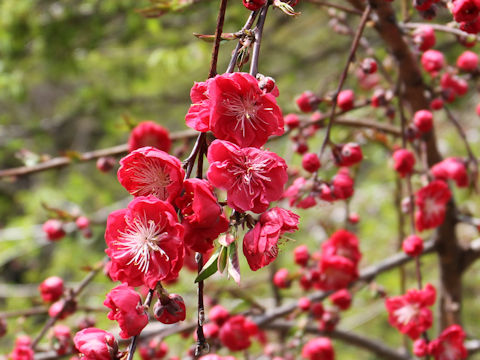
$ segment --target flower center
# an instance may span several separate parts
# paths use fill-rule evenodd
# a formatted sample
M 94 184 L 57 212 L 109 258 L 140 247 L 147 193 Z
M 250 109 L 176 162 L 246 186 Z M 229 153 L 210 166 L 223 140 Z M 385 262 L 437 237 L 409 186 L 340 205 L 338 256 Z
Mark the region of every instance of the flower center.
M 235 182 L 235 186 L 241 189 L 244 186 L 246 186 L 250 195 L 254 194 L 253 186 L 257 186 L 263 181 L 268 182 L 272 180 L 267 176 L 265 174 L 274 160 L 270 158 L 262 158 L 260 154 L 253 158 L 246 158 L 238 159 L 228 171 L 236 178 Z
M 424 209 L 426 213 L 427 218 L 429 218 L 435 216 L 443 211 L 444 207 L 444 205 L 436 201 L 435 199 L 431 198 L 427 198 L 425 201 Z
M 131 178 L 133 182 L 138 183 L 136 191 L 132 194 L 136 196 L 145 196 L 151 194 L 162 200 L 166 200 L 169 194 L 167 188 L 172 183 L 171 179 L 164 166 L 162 166 L 161 162 L 154 159 L 148 158 L 144 160 L 133 163 Z
M 253 91 L 249 91 L 244 97 L 236 93 L 229 93 L 223 101 L 223 106 L 225 109 L 225 115 L 231 117 L 235 117 L 236 123 L 234 130 L 242 129 L 242 135 L 245 136 L 245 130 L 247 126 L 251 127 L 254 130 L 262 129 L 268 123 L 256 114 L 262 105 L 257 103 L 256 96 Z
M 144 272 L 148 271 L 152 252 L 158 252 L 168 260 L 170 258 L 160 246 L 161 242 L 168 237 L 168 233 L 164 232 L 162 224 L 157 224 L 152 220 L 147 220 L 145 213 L 143 219 L 135 218 L 132 223 L 127 222 L 127 228 L 123 231 L 119 231 L 119 241 L 118 239 L 119 249 L 125 251 L 117 258 L 122 258 L 129 255 L 131 258 L 127 265 L 133 264 L 139 267 L 140 271 Z
M 404 325 L 408 324 L 418 313 L 419 309 L 417 304 L 408 304 L 398 309 L 393 312 L 394 316 L 396 317 L 398 322 Z

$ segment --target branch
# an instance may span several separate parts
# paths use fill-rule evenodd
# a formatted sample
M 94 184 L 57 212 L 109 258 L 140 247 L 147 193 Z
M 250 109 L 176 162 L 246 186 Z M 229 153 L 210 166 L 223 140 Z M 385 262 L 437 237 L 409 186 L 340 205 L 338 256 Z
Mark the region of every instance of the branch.
M 106 256 L 102 261 L 93 268 L 75 289 L 69 294 L 68 298 L 64 299 L 63 305 L 61 310 L 53 317 L 49 318 L 49 319 L 35 339 L 34 339 L 30 347 L 34 350 L 43 337 L 46 333 L 60 318 L 65 310 L 81 293 L 86 287 L 103 268 L 108 259 Z
M 121 155 L 128 152 L 128 144 L 123 144 L 112 147 L 80 154 L 73 159 L 65 156 L 54 158 L 32 166 L 24 166 L 15 168 L 0 170 L 0 178 L 14 176 L 22 176 L 47 170 L 66 166 L 78 162 L 85 162 L 95 160 L 101 157 Z M 195 138 L 197 136 L 197 132 L 190 130 L 185 130 L 169 134 L 172 141 Z
M 416 29 L 423 26 L 427 25 L 438 31 L 449 33 L 465 38 L 469 38 L 473 37 L 477 40 L 480 40 L 480 37 L 468 33 L 456 28 L 451 27 L 447 25 L 436 24 L 432 23 L 416 23 L 411 22 L 407 23 L 401 23 L 398 25 L 405 29 Z
M 332 126 L 335 120 L 335 112 L 337 105 L 337 99 L 347 77 L 348 72 L 351 62 L 353 62 L 355 55 L 357 49 L 362 35 L 371 11 L 370 5 L 367 5 L 364 11 L 358 28 L 351 46 L 347 62 L 345 66 L 341 75 L 339 83 L 336 91 L 333 97 L 333 102 L 330 113 L 329 117 L 330 119 L 327 128 L 325 138 L 321 146 L 320 154 L 319 158 L 321 158 L 325 149 L 326 145 L 330 143 L 330 135 Z
M 344 12 L 356 15 L 360 15 L 364 14 L 360 10 L 353 8 L 346 7 L 338 4 L 320 0 L 307 0 L 307 2 L 317 5 L 326 7 L 333 8 L 340 10 Z
M 402 252 L 394 255 L 374 265 L 368 267 L 362 270 L 358 279 L 350 284 L 349 287 L 350 287 L 360 282 L 370 282 L 377 276 L 382 273 L 402 265 L 414 259 Z M 298 307 L 296 302 L 281 306 L 265 314 L 254 317 L 254 321 L 261 326 L 290 313 Z M 319 291 L 307 296 L 313 302 L 321 301 L 328 297 L 334 291 L 323 292 L 325 291 Z M 432 240 L 425 243 L 423 255 L 433 252 L 435 249 L 435 244 Z
M 270 1 L 267 1 L 266 5 L 262 8 L 259 17 L 255 31 L 255 41 L 253 46 L 253 50 L 251 63 L 249 75 L 256 76 L 258 72 L 258 67 L 259 57 L 261 42 L 263 34 L 263 30 L 267 14 L 268 9 L 270 5 Z
M 347 344 L 361 348 L 374 354 L 382 358 L 390 360 L 413 360 L 413 358 L 408 355 L 386 346 L 383 342 L 373 339 L 368 338 L 358 334 L 337 329 L 329 332 L 320 332 L 317 326 L 309 325 L 302 329 L 305 332 L 315 334 L 322 335 L 343 341 Z M 295 322 L 293 321 L 276 320 L 275 322 L 263 326 L 264 329 L 280 330 L 289 330 L 296 326 Z

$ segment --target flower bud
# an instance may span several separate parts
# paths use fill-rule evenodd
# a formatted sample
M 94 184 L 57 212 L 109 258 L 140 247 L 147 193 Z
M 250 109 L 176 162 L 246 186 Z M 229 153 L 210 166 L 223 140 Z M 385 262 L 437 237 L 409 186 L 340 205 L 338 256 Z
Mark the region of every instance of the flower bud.
M 176 294 L 170 294 L 167 296 L 161 296 L 160 299 L 154 306 L 153 312 L 156 319 L 160 322 L 166 324 L 172 324 L 181 321 L 185 320 L 186 316 L 186 309 L 185 304 L 183 299 L 180 295 Z

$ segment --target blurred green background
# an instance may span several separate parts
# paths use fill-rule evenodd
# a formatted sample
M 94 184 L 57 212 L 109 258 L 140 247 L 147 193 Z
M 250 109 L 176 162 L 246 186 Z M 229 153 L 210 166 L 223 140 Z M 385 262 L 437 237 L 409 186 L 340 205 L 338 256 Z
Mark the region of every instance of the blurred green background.
M 0 4 L 0 168 L 4 169 L 33 163 L 73 151 L 81 152 L 113 146 L 127 141 L 129 132 L 129 124 L 144 120 L 154 120 L 174 132 L 185 129 L 184 116 L 190 104 L 189 91 L 194 81 L 204 81 L 209 69 L 211 44 L 196 39 L 192 33 L 213 34 L 219 5 L 214 1 L 202 1 L 160 18 L 146 19 L 135 10 L 149 6 L 147 1 L 117 0 L 88 1 L 2 0 Z M 105 174 L 96 170 L 95 161 L 12 179 L 0 179 L 0 311 L 10 311 L 41 305 L 36 285 L 50 275 L 60 275 L 70 284 L 80 281 L 85 273 L 84 267 L 93 265 L 103 257 L 104 244 L 103 235 L 105 217 L 111 210 L 125 206 L 126 192 L 116 180 L 115 171 Z M 302 3 L 295 8 L 303 13 L 293 19 L 276 10 L 269 13 L 262 45 L 259 71 L 274 77 L 280 90 L 279 103 L 285 113 L 296 111 L 293 97 L 306 89 L 324 93 L 335 90 L 350 45 L 351 37 L 335 34 L 328 25 L 329 18 L 325 9 Z M 358 233 L 364 256 L 361 264 L 365 266 L 395 253 L 398 246 L 398 227 L 395 206 L 395 175 L 389 164 L 389 152 L 381 143 L 370 141 L 370 132 L 338 127 L 334 128 L 333 139 L 337 142 L 355 140 L 362 144 L 365 158 L 357 173 L 356 193 L 349 207 L 362 218 L 354 230 Z M 302 227 L 283 248 L 277 264 L 295 271 L 291 254 L 295 246 L 306 243 L 313 252 L 329 234 L 344 225 L 345 203 L 319 206 L 307 211 L 300 211 Z M 394 347 L 399 347 L 403 339 L 388 324 L 383 302 L 366 286 L 356 294 L 353 308 L 343 314 L 340 328 L 359 332 L 382 340 Z M 40 225 L 50 216 L 41 204 L 94 217 L 93 238 L 87 239 L 74 231 L 57 244 L 46 243 Z M 476 319 L 480 314 L 476 299 L 480 294 L 480 265 L 476 264 L 465 275 L 464 321 L 467 333 L 475 339 L 480 336 Z M 478 153 L 480 135 L 474 110 L 479 96 L 470 94 L 454 104 L 474 150 Z M 269 267 L 252 274 L 242 258 L 243 294 L 255 292 L 257 301 L 263 304 L 271 303 L 272 294 L 269 287 L 257 287 L 269 278 Z M 24 332 L 34 336 L 46 320 L 45 316 L 9 319 L 9 332 L 0 342 L 0 353 L 9 353 L 15 335 Z M 440 112 L 436 118 L 440 149 L 451 156 L 465 156 L 465 149 L 451 125 Z M 207 293 L 234 311 L 248 308 L 248 300 L 234 293 L 220 291 L 221 287 L 236 288 L 234 281 L 207 281 Z M 101 308 L 106 293 L 113 285 L 101 274 L 81 299 L 81 304 Z M 224 32 L 234 32 L 240 29 L 249 14 L 238 0 L 228 5 Z M 196 292 L 192 275 L 185 271 L 180 282 L 170 288 L 186 298 L 192 319 Z M 463 50 L 449 35 L 438 34 L 437 48 L 445 50 L 450 65 Z M 338 359 L 376 359 L 374 356 L 340 342 L 334 342 Z M 466 190 L 455 189 L 460 209 L 479 214 L 478 196 Z M 401 293 L 398 271 L 392 271 L 378 278 L 378 284 L 394 296 Z M 270 146 L 299 169 L 300 156 L 292 153 L 292 145 L 286 137 Z M 366 29 L 366 36 L 388 69 L 391 61 L 373 29 Z M 351 115 L 383 122 L 389 121 L 382 110 L 360 109 Z M 436 260 L 433 255 L 425 257 L 423 268 L 426 279 L 436 285 Z M 219 73 L 225 69 L 235 42 L 224 42 L 220 50 Z M 168 341 L 172 349 L 184 352 L 193 342 L 176 336 Z M 468 242 L 479 236 L 475 228 L 464 226 L 459 229 L 462 241 Z M 296 299 L 301 291 L 297 284 L 291 289 L 283 292 L 286 302 Z M 414 286 L 414 268 L 410 264 L 406 267 L 407 285 Z M 311 149 L 318 149 L 324 134 L 322 130 L 309 143 Z M 99 314 L 97 326 L 107 329 L 114 324 Z M 359 89 L 352 70 L 345 87 Z M 357 92 L 359 100 L 369 98 L 374 90 Z M 354 27 L 359 20 L 350 14 L 346 21 Z M 329 178 L 336 171 L 328 167 L 321 175 Z M 76 316 L 65 323 L 73 325 L 82 316 Z M 448 21 L 448 15 L 440 14 L 440 21 Z M 361 48 L 358 55 L 360 60 L 366 55 Z

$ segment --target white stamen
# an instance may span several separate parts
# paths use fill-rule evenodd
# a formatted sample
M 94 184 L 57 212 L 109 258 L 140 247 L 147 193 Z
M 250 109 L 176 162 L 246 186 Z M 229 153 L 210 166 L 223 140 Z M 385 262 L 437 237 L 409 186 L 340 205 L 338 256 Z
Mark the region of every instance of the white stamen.
M 413 317 L 415 317 L 418 313 L 418 305 L 414 304 L 408 304 L 394 311 L 394 316 L 397 317 L 398 322 L 404 325 L 405 325 L 410 322 Z
M 147 220 L 145 213 L 143 218 L 135 218 L 132 223 L 127 223 L 127 227 L 125 231 L 119 231 L 119 237 L 117 243 L 119 245 L 119 249 L 125 251 L 117 258 L 122 258 L 126 256 L 131 256 L 131 260 L 126 265 L 134 264 L 138 266 L 140 271 L 144 272 L 144 273 L 148 271 L 151 257 L 151 252 L 159 252 L 168 262 L 169 258 L 165 251 L 160 247 L 161 241 L 167 238 L 168 234 L 162 230 L 165 227 L 161 224 L 157 224 L 152 220 Z
M 225 100 L 223 100 L 223 105 L 226 110 L 225 113 L 226 116 L 233 116 L 236 120 L 236 124 L 233 130 L 241 129 L 244 137 L 246 136 L 245 130 L 247 125 L 256 130 L 261 129 L 269 123 L 256 115 L 261 106 L 256 100 L 256 94 L 250 91 L 246 96 L 242 96 L 237 93 L 229 93 Z
M 170 175 L 167 172 L 165 168 L 160 161 L 151 158 L 147 158 L 143 161 L 139 162 L 134 162 L 129 170 L 132 171 L 131 176 L 132 181 L 138 183 L 138 186 L 133 195 L 140 196 L 154 195 L 162 200 L 166 200 L 169 194 L 167 188 L 171 183 Z

